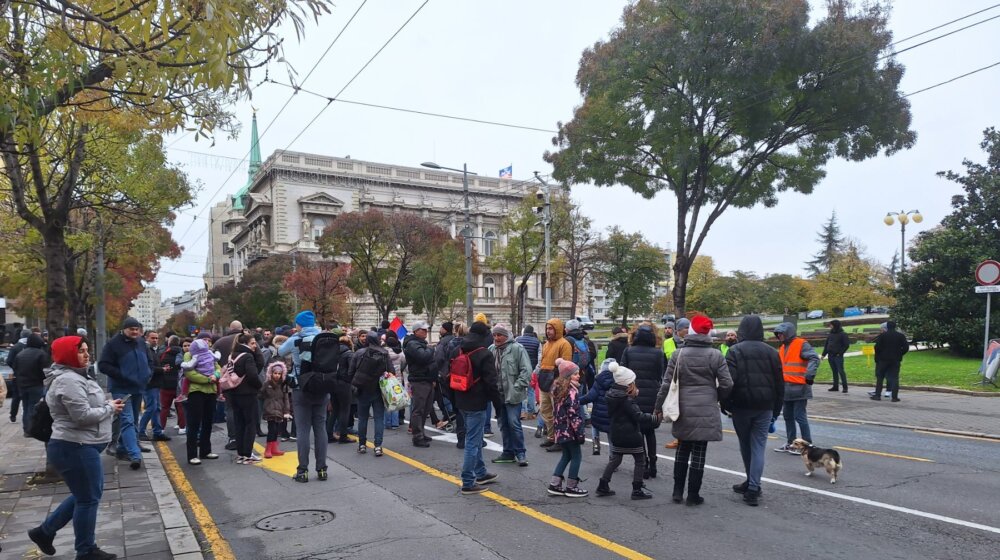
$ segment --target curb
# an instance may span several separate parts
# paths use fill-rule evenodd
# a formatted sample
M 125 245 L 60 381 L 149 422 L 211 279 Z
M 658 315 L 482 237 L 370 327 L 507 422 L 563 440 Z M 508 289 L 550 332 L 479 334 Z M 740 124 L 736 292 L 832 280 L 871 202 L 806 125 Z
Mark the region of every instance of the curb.
M 159 454 L 159 446 L 155 445 L 156 452 L 143 456 L 145 469 L 160 512 L 171 554 L 174 560 L 204 560 L 200 545 L 163 467 Z
M 1000 391 L 992 392 L 967 390 L 948 387 L 928 386 L 923 385 L 913 386 L 900 385 L 900 390 L 928 392 L 951 394 L 976 397 L 1000 397 Z M 864 387 L 869 387 L 874 388 L 875 384 L 865 383 L 852 383 L 851 386 Z M 829 384 L 829 381 L 824 381 L 823 384 Z
M 811 415 L 809 417 L 817 420 L 865 425 L 869 425 L 922 431 L 946 435 L 953 435 L 974 438 L 1000 441 L 1000 434 L 993 434 L 936 428 L 865 420 L 823 416 L 815 416 Z

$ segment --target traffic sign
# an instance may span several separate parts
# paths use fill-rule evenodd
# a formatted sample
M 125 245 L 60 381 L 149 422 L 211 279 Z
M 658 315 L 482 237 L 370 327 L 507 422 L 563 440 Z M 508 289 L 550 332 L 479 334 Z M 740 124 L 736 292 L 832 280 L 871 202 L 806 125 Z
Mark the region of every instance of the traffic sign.
M 1000 285 L 991 285 L 987 286 L 975 286 L 975 292 L 979 294 L 984 293 L 1000 293 Z
M 1000 283 L 1000 262 L 993 260 L 986 260 L 978 265 L 976 269 L 975 276 L 978 283 L 982 285 L 994 285 Z

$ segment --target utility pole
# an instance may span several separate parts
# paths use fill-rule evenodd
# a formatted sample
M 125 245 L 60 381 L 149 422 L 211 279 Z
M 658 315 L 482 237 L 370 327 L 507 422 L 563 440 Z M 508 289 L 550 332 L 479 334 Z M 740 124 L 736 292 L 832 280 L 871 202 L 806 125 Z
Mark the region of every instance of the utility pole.
M 94 356 L 99 356 L 106 342 L 107 331 L 106 326 L 105 289 L 104 283 L 105 271 L 105 261 L 103 245 L 103 227 L 99 220 L 98 227 L 98 242 L 96 248 L 95 277 L 95 292 L 96 300 L 95 311 L 96 315 L 95 324 L 95 348 L 93 352 Z
M 472 251 L 470 207 L 467 164 L 463 163 L 463 180 L 464 208 L 465 228 L 466 234 L 464 237 L 465 261 L 466 291 L 466 317 L 467 325 L 472 325 L 473 321 L 473 296 L 472 263 Z
M 545 273 L 545 314 L 546 320 L 552 318 L 551 305 L 551 286 L 550 263 L 550 230 L 551 216 L 550 189 L 548 183 L 541 178 L 539 172 L 535 171 L 534 176 L 543 185 L 543 190 L 538 195 L 542 195 L 543 203 L 543 215 L 542 220 L 544 231 Z

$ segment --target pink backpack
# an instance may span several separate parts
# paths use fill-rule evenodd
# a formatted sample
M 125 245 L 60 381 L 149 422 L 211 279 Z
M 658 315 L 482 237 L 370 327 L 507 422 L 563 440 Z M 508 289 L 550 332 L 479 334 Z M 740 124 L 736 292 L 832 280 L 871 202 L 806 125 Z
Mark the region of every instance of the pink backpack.
M 243 353 L 235 357 L 231 356 L 223 368 L 219 382 L 219 386 L 222 391 L 226 391 L 237 388 L 242 383 L 244 379 L 235 373 L 235 364 L 247 353 Z

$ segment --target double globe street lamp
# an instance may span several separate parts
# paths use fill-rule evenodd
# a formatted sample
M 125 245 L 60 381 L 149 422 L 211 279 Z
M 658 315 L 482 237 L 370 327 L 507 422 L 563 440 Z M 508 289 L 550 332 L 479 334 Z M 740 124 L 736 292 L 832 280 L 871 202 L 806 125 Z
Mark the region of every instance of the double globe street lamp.
M 907 223 L 911 220 L 915 223 L 921 223 L 924 219 L 918 210 L 890 212 L 888 212 L 883 221 L 888 226 L 892 226 L 897 220 L 901 226 L 901 232 L 900 273 L 905 269 L 905 231 Z

